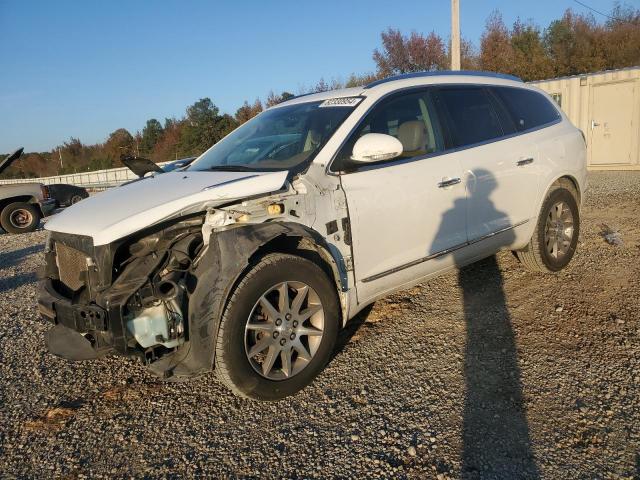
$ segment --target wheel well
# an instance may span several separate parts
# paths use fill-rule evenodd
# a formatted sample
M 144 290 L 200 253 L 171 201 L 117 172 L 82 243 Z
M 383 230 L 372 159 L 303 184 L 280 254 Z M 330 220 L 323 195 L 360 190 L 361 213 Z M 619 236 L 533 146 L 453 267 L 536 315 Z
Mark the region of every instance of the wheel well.
M 299 236 L 279 235 L 259 247 L 249 259 L 249 265 L 253 266 L 264 256 L 271 253 L 286 253 L 299 256 L 315 263 L 324 271 L 337 289 L 341 290 L 340 276 L 334 261 L 329 252 L 310 238 Z
M 19 196 L 1 199 L 0 200 L 0 211 L 2 210 L 8 205 L 12 203 L 20 202 L 33 203 L 34 197 L 27 195 L 22 195 L 24 196 Z
M 581 205 L 581 194 L 579 186 L 577 182 L 573 177 L 567 175 L 559 178 L 552 185 L 559 185 L 564 187 L 575 193 L 577 205 Z

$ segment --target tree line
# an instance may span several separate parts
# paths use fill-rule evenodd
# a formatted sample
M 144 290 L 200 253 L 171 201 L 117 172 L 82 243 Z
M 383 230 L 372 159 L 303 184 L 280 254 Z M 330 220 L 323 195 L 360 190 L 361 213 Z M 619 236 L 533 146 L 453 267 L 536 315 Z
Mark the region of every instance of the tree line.
M 517 20 L 510 26 L 506 25 L 500 13 L 495 10 L 488 18 L 478 46 L 463 38 L 461 44 L 461 64 L 463 69 L 492 71 L 516 75 L 527 81 L 640 65 L 640 9 L 616 3 L 605 21 L 600 22 L 590 13 L 577 13 L 570 9 L 543 29 L 531 20 Z M 149 119 L 141 130 L 132 134 L 124 128 L 112 132 L 104 143 L 88 145 L 73 137 L 49 152 L 31 153 L 1 176 L 8 177 L 36 177 L 115 167 L 120 165 L 121 154 L 144 156 L 160 162 L 198 155 L 243 123 L 269 107 L 293 97 L 292 93 L 285 91 L 278 94 L 271 91 L 264 100 L 246 101 L 232 114 L 222 113 L 210 98 L 203 98 L 188 107 L 181 118 Z M 449 41 L 436 33 L 404 33 L 397 29 L 390 28 L 381 33 L 381 45 L 372 52 L 376 72 L 350 75 L 346 80 L 334 79 L 328 82 L 322 78 L 313 86 L 300 89 L 299 94 L 363 85 L 377 79 L 396 74 L 448 69 L 450 64 Z

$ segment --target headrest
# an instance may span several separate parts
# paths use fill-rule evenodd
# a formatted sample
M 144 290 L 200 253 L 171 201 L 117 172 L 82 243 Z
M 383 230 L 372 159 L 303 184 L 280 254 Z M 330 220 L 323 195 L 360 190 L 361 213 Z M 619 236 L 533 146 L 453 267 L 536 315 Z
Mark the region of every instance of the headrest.
M 424 123 L 418 120 L 414 120 L 412 121 L 408 121 L 401 124 L 398 129 L 398 139 L 402 144 L 405 152 L 425 149 L 427 134 Z

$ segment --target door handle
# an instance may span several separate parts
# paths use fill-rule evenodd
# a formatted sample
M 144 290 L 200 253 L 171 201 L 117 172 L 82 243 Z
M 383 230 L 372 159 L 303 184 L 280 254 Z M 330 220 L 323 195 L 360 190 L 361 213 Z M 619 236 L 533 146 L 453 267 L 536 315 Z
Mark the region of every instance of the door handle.
M 534 162 L 534 159 L 530 157 L 530 158 L 521 159 L 516 162 L 517 166 L 524 166 L 530 164 Z
M 459 178 L 452 178 L 450 179 L 444 179 L 440 182 L 438 183 L 438 187 L 440 188 L 444 188 L 455 185 L 461 183 L 461 179 Z
M 595 121 L 596 120 L 592 120 L 591 123 L 591 128 L 593 131 L 594 127 L 600 126 L 600 123 Z

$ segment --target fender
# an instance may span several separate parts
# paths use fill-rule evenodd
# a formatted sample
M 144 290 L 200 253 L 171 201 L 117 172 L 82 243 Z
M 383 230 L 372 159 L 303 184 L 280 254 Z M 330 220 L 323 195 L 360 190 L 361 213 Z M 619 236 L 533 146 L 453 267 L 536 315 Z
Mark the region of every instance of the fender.
M 197 265 L 187 283 L 190 296 L 188 317 L 189 341 L 172 354 L 162 358 L 149 366 L 155 373 L 164 377 L 184 377 L 197 375 L 212 370 L 214 363 L 216 339 L 221 318 L 231 293 L 239 281 L 242 275 L 255 259 L 261 248 L 280 237 L 300 237 L 305 244 L 302 248 L 317 245 L 315 249 L 332 268 L 336 285 L 339 291 L 346 292 L 346 269 L 343 260 L 336 249 L 331 249 L 323 237 L 313 230 L 301 224 L 282 222 L 268 222 L 259 224 L 237 225 L 225 230 L 212 232 L 207 249 L 197 259 Z

